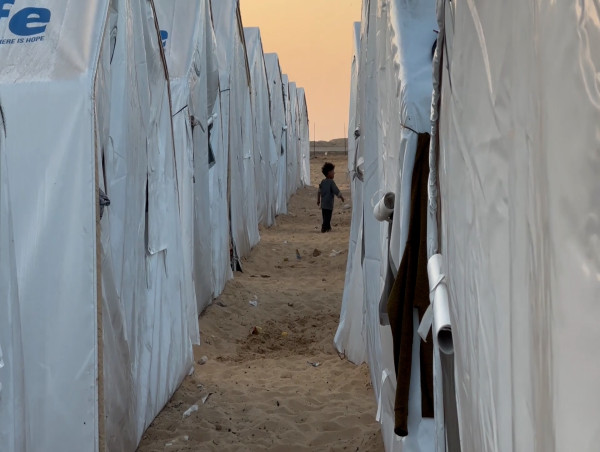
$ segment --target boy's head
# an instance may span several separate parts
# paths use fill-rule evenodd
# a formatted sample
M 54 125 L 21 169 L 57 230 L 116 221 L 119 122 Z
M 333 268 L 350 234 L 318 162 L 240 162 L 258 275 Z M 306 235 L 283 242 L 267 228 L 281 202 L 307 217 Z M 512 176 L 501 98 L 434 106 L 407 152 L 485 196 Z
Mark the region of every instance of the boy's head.
M 329 162 L 327 162 L 323 165 L 322 169 L 322 173 L 323 173 L 325 177 L 329 177 L 330 172 L 334 171 L 335 167 L 335 165 Z

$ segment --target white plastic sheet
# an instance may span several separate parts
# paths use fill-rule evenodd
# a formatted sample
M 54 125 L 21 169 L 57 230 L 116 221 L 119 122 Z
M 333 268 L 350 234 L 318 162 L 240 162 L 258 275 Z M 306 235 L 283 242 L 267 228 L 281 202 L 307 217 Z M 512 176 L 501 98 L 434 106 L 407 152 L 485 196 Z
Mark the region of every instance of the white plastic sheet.
M 49 0 L 35 10 L 39 21 L 26 30 L 30 37 L 19 37 L 24 30 L 10 18 L 21 11 L 19 2 L 1 5 L 9 18 L 0 17 L 0 183 L 0 448 L 2 452 L 61 451 L 135 450 L 145 429 L 174 392 L 193 364 L 192 343 L 198 340 L 196 309 L 219 292 L 231 276 L 228 181 L 230 118 L 242 121 L 240 153 L 235 155 L 244 198 L 239 213 L 250 245 L 258 240 L 256 208 L 245 188 L 254 184 L 252 117 L 244 48 L 239 39 L 223 40 L 224 53 L 235 40 L 237 61 L 232 79 L 243 81 L 232 98 L 219 95 L 229 88 L 229 72 L 220 73 L 226 87 L 220 86 L 209 0 L 159 1 L 167 34 L 160 33 L 153 0 Z M 98 189 L 102 189 L 112 201 L 99 222 L 97 218 Z M 215 165 L 208 169 L 208 142 L 214 151 Z M 242 29 L 236 1 L 231 18 Z M 207 255 L 212 262 L 211 272 L 204 272 Z
M 236 257 L 247 256 L 251 249 L 259 240 L 256 195 L 255 190 L 247 188 L 255 186 L 253 139 L 250 92 L 250 77 L 238 0 L 222 0 L 211 5 L 213 9 L 220 77 L 222 124 L 227 127 L 223 134 L 223 144 L 229 153 L 229 190 L 231 236 Z
M 299 152 L 301 165 L 301 183 L 305 186 L 310 186 L 311 182 L 310 177 L 310 133 L 309 126 L 308 107 L 304 88 L 297 88 L 298 106 L 298 120 L 299 124 L 298 133 Z
M 352 62 L 348 142 L 348 170 L 351 183 L 352 203 L 353 207 L 344 290 L 340 315 L 340 320 L 334 340 L 334 344 L 339 352 L 344 354 L 350 361 L 356 364 L 362 364 L 366 359 L 366 331 L 363 312 L 364 298 L 364 286 L 362 264 L 363 248 L 362 244 L 363 236 L 362 230 L 363 218 L 362 182 L 357 173 L 356 164 L 359 153 L 359 143 L 360 127 L 357 107 L 359 63 L 361 47 L 360 36 L 361 30 L 360 23 L 356 22 L 354 26 L 354 54 Z
M 257 200 L 258 218 L 259 222 L 268 226 L 273 225 L 275 221 L 277 197 L 276 182 L 278 156 L 271 126 L 270 111 L 270 93 L 260 32 L 258 28 L 245 28 L 244 31 L 251 77 L 252 95 L 252 106 L 255 172 L 255 188 Z
M 289 173 L 288 182 L 288 199 L 301 185 L 301 172 L 300 149 L 298 138 L 299 119 L 298 116 L 298 104 L 296 83 L 290 81 L 289 86 L 289 104 L 290 112 L 288 132 L 288 158 L 287 156 Z
M 446 1 L 441 18 L 447 31 L 441 87 L 440 140 L 441 249 L 448 275 L 454 333 L 460 434 L 463 450 L 565 450 L 596 451 L 600 438 L 598 423 L 600 366 L 597 361 L 600 273 L 598 148 L 599 100 L 597 83 L 600 25 L 596 3 L 545 2 L 525 3 L 514 0 L 500 4 L 492 1 L 455 3 Z
M 78 2 L 53 0 L 40 5 L 40 23 L 27 38 L 9 20 L 25 6 L 22 2 L 4 4 L 3 9 L 10 17 L 0 19 L 0 39 L 7 40 L 0 48 L 0 98 L 4 119 L 0 140 L 1 195 L 2 279 L 7 278 L 0 303 L 3 313 L 0 317 L 0 327 L 5 366 L 0 372 L 11 375 L 0 396 L 0 415 L 3 450 L 10 452 L 24 450 L 64 450 L 95 451 L 98 446 L 97 364 L 96 231 L 95 153 L 92 87 L 108 5 L 107 1 Z M 5 235 L 12 215 L 12 234 Z
M 205 52 L 207 76 L 207 110 L 211 115 L 207 122 L 208 126 L 209 144 L 215 158 L 214 164 L 209 167 L 209 188 L 211 245 L 212 265 L 212 279 L 213 297 L 220 295 L 224 289 L 226 282 L 233 277 L 230 261 L 230 231 L 228 181 L 229 150 L 225 145 L 223 134 L 228 132 L 228 117 L 224 117 L 221 105 L 222 101 L 219 77 L 219 67 L 217 58 L 216 39 L 213 26 L 212 7 L 210 2 L 205 1 L 202 28 L 205 34 Z M 203 231 L 197 231 L 200 235 Z
M 282 158 L 282 165 L 285 165 L 285 181 L 286 185 L 285 194 L 286 206 L 290 197 L 297 189 L 299 185 L 299 162 L 297 138 L 297 109 L 296 84 L 290 80 L 288 74 L 282 74 L 282 78 L 283 94 L 285 110 L 285 123 L 284 140 L 285 154 Z
M 182 225 L 183 260 L 184 284 L 185 300 L 195 300 L 194 305 L 187 308 L 191 331 L 197 327 L 197 316 L 213 299 L 211 250 L 212 234 L 210 223 L 210 200 L 207 194 L 209 190 L 209 123 L 212 113 L 208 111 L 208 65 L 206 50 L 207 29 L 205 25 L 206 0 L 161 0 L 156 2 L 157 15 L 169 72 L 172 104 L 178 192 L 178 209 Z
M 184 289 L 190 278 L 183 270 L 182 229 L 179 207 L 180 194 L 175 171 L 175 158 L 167 70 L 163 59 L 153 4 L 140 0 L 119 0 L 106 32 L 95 96 L 98 100 L 95 107 L 99 141 L 98 148 L 102 153 L 101 183 L 105 183 L 105 190 L 111 200 L 100 225 L 102 253 L 103 338 L 104 346 L 104 401 L 106 444 L 108 450 L 131 450 L 136 447 L 143 432 L 167 401 L 188 372 L 193 362 L 192 343 L 197 335 L 188 317 L 189 311 L 194 305 L 192 294 Z
M 17 281 L 12 217 L 8 181 L 8 171 L 4 146 L 6 141 L 4 117 L 0 100 L 0 442 L 7 451 L 18 451 L 26 449 L 27 439 L 27 433 L 29 422 L 26 416 L 26 403 L 24 381 L 24 360 L 22 343 L 23 336 L 20 312 L 20 304 Z
M 223 135 L 229 131 L 221 104 L 227 100 L 218 94 L 213 111 L 214 122 L 209 141 L 215 155 L 215 164 L 209 171 L 209 191 L 211 215 L 211 228 L 213 240 L 212 251 L 213 297 L 217 296 L 224 290 L 226 282 L 233 277 L 230 261 L 230 233 L 228 183 L 228 176 L 229 154 Z
M 361 246 L 360 261 L 356 251 L 349 257 L 345 293 L 336 345 L 351 356 L 354 352 L 345 348 L 350 344 L 345 337 L 349 325 L 364 324 L 366 352 L 375 392 L 382 408 L 394 403 L 395 379 L 382 378 L 383 374 L 395 376 L 390 327 L 380 324 L 380 300 L 386 300 L 389 286 L 386 282 L 395 274 L 404 251 L 408 230 L 411 184 L 418 134 L 429 132 L 432 83 L 431 72 L 431 50 L 436 38 L 435 1 L 394 1 L 364 0 L 359 47 L 354 64 L 356 91 L 351 97 L 355 109 L 351 111 L 349 133 L 349 168 L 353 181 L 353 195 L 354 211 L 360 210 L 363 215 L 353 215 L 350 246 Z M 419 451 L 433 449 L 434 425 L 432 420 L 420 418 L 420 404 L 416 403 L 421 385 L 411 383 L 409 406 L 409 435 L 401 440 L 393 435 L 393 411 L 382 409 L 380 418 L 386 451 Z M 394 193 L 396 201 L 391 229 L 387 222 L 381 223 L 372 215 L 375 205 L 387 191 Z M 347 319 L 351 315 L 357 315 L 350 289 L 357 264 L 361 267 L 364 284 L 362 319 Z M 356 341 L 356 356 L 361 357 L 361 343 Z M 418 363 L 413 363 L 413 382 L 419 368 Z M 415 347 L 420 340 L 415 327 Z M 363 222 L 360 230 L 355 221 Z M 362 228 L 362 233 L 354 237 Z
M 286 154 L 286 116 L 285 101 L 283 95 L 283 80 L 279 60 L 277 55 L 273 53 L 264 54 L 265 56 L 271 100 L 271 122 L 273 135 L 278 156 L 277 177 L 277 214 L 283 214 L 287 213 L 287 207 L 286 184 L 287 177 L 286 162 L 285 158 Z

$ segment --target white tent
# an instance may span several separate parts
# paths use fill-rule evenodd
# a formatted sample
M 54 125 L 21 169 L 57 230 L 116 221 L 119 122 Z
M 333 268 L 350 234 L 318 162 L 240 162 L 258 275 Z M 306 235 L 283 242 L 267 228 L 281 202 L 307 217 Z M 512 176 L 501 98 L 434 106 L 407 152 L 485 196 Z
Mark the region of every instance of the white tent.
M 208 126 L 209 144 L 214 160 L 209 166 L 209 187 L 212 252 L 213 297 L 220 295 L 224 289 L 226 282 L 233 277 L 230 252 L 231 248 L 231 233 L 229 215 L 229 151 L 223 134 L 229 134 L 228 117 L 224 117 L 222 113 L 222 104 L 219 67 L 217 55 L 217 49 L 211 5 L 207 5 L 208 10 L 204 17 L 205 47 L 206 62 L 208 71 L 207 88 L 207 112 L 213 112 L 208 122 L 213 121 Z
M 252 109 L 250 95 L 250 72 L 247 59 L 243 29 L 239 7 L 239 0 L 223 0 L 212 4 L 213 9 L 220 77 L 222 122 L 227 129 L 223 132 L 223 144 L 229 151 L 229 190 L 231 233 L 233 244 L 234 256 L 238 258 L 248 255 L 251 249 L 259 240 L 257 207 L 255 185 L 252 119 Z
M 349 166 L 352 182 L 354 208 L 344 295 L 339 327 L 334 340 L 337 348 L 355 362 L 368 361 L 378 404 L 377 418 L 381 423 L 386 451 L 433 451 L 435 440 L 433 419 L 423 418 L 421 365 L 433 366 L 433 362 L 424 362 L 420 359 L 422 346 L 417 331 L 419 325 L 416 310 L 409 310 L 413 316 L 409 338 L 409 361 L 396 361 L 394 341 L 387 313 L 387 302 L 399 273 L 409 229 L 412 173 L 419 143 L 428 142 L 429 120 L 432 87 L 431 72 L 431 48 L 436 38 L 435 1 L 396 1 L 364 0 L 360 39 L 355 27 L 356 54 L 353 63 L 353 86 L 349 133 Z M 394 432 L 395 396 L 400 389 L 407 392 L 407 419 L 404 436 L 399 436 Z M 378 221 L 374 214 L 374 207 L 386 193 L 394 193 L 396 202 L 391 221 Z M 396 363 L 400 374 L 409 369 L 405 387 L 397 388 Z M 425 155 L 421 144 L 420 155 Z
M 294 190 L 296 181 L 295 180 L 295 152 L 296 148 L 294 140 L 295 132 L 294 128 L 295 124 L 295 115 L 292 109 L 292 102 L 290 92 L 290 83 L 288 75 L 282 72 L 282 82 L 283 96 L 285 111 L 285 131 L 283 139 L 284 140 L 285 156 L 285 196 L 286 204 Z
M 25 399 L 22 325 L 20 315 L 20 304 L 17 281 L 11 206 L 8 179 L 9 172 L 7 166 L 5 144 L 7 132 L 0 100 L 0 319 L 2 319 L 2 328 L 0 328 L 0 442 L 8 451 L 21 450 L 25 447 L 27 435 L 27 420 L 25 416 Z
M 439 151 L 440 238 L 437 250 L 443 255 L 453 324 L 460 442 L 463 450 L 591 451 L 599 449 L 600 365 L 597 358 L 600 274 L 600 236 L 599 121 L 598 69 L 600 65 L 598 9 L 592 2 L 492 2 L 465 2 L 462 9 L 452 1 L 438 1 L 440 36 L 438 51 L 443 63 L 436 66 L 439 97 L 434 105 L 439 125 Z
M 336 345 L 359 362 L 365 346 L 379 405 L 386 450 L 457 450 L 480 451 L 529 450 L 596 450 L 599 437 L 596 419 L 600 402 L 596 388 L 600 370 L 594 360 L 597 335 L 597 292 L 600 282 L 598 200 L 598 98 L 595 79 L 600 60 L 595 38 L 598 34 L 597 10 L 593 5 L 502 3 L 487 1 L 465 3 L 461 9 L 453 1 L 437 1 L 438 25 L 432 24 L 432 2 L 385 2 L 365 0 L 355 95 L 357 117 L 350 122 L 361 129 L 356 155 L 350 158 L 350 168 L 359 179 L 353 182 L 355 209 L 352 228 L 346 290 Z M 440 291 L 448 293 L 455 364 L 447 368 L 441 355 L 435 355 L 437 376 L 444 379 L 436 381 L 436 446 L 414 435 L 409 415 L 409 433 L 402 442 L 390 435 L 387 419 L 391 417 L 387 360 L 391 344 L 386 342 L 385 326 L 374 327 L 379 294 L 386 291 L 386 272 L 381 262 L 390 262 L 392 271 L 401 261 L 409 230 L 405 216 L 412 162 L 409 158 L 413 133 L 427 132 L 429 74 L 432 30 L 439 28 L 434 69 L 433 129 L 430 156 L 427 244 L 428 266 L 444 272 L 431 279 L 434 327 L 439 320 Z M 395 193 L 396 201 L 391 228 L 380 228 L 373 222 L 373 205 L 387 189 Z M 438 412 L 441 387 L 454 389 L 443 401 L 456 401 L 458 425 Z M 352 284 L 359 285 L 361 274 L 365 287 L 365 317 L 357 314 L 360 301 L 351 296 Z M 396 142 L 402 160 L 395 162 L 387 150 Z M 382 167 L 381 161 L 392 167 L 392 179 Z M 366 332 L 364 342 L 355 338 L 362 331 Z M 389 259 L 385 240 L 389 229 Z M 455 376 L 456 386 L 445 386 Z M 396 46 L 398 55 L 387 53 Z M 440 428 L 438 414 L 446 423 Z M 446 404 L 443 415 L 452 412 Z
M 199 341 L 197 314 L 223 287 L 232 274 L 229 253 L 232 238 L 239 258 L 258 241 L 258 216 L 255 198 L 256 172 L 250 78 L 237 2 L 220 1 L 214 6 L 221 27 L 219 65 L 210 0 L 158 0 L 158 12 L 151 0 L 48 0 L 43 7 L 23 7 L 7 2 L 0 9 L 0 275 L 0 441 L 2 452 L 134 450 L 145 430 L 193 366 L 192 344 Z M 259 102 L 267 126 L 261 130 L 270 148 L 272 170 L 278 159 L 265 90 Z M 270 203 L 274 205 L 278 186 L 272 185 Z M 284 124 L 283 94 L 279 120 Z
M 298 106 L 298 142 L 301 168 L 300 171 L 301 175 L 300 178 L 302 186 L 310 186 L 310 133 L 309 126 L 308 107 L 304 88 L 297 88 Z
M 136 446 L 143 432 L 170 397 L 192 366 L 193 358 L 191 344 L 198 341 L 198 334 L 189 318 L 195 304 L 190 295 L 183 268 L 182 231 L 171 116 L 169 85 L 153 4 L 139 0 L 121 0 L 112 4 L 114 13 L 110 15 L 103 45 L 95 90 L 95 109 L 98 139 L 100 187 L 104 187 L 111 201 L 100 224 L 102 248 L 103 343 L 104 385 L 111 390 L 104 393 L 106 443 L 108 450 L 130 450 Z
M 290 121 L 288 129 L 288 168 L 290 169 L 288 181 L 288 199 L 301 185 L 300 147 L 298 141 L 298 132 L 299 126 L 297 90 L 295 82 L 289 82 L 289 89 Z
M 353 206 L 345 281 L 346 281 L 342 302 L 340 321 L 334 340 L 335 346 L 347 359 L 356 364 L 360 364 L 367 361 L 366 350 L 366 324 L 363 317 L 364 297 L 364 276 L 362 267 L 363 215 L 363 186 L 364 160 L 360 143 L 360 117 L 357 107 L 359 91 L 359 61 L 361 57 L 361 25 L 358 21 L 354 26 L 354 53 L 352 62 L 348 144 L 348 172 L 350 179 Z
M 283 214 L 287 213 L 287 183 L 286 150 L 287 132 L 286 111 L 284 95 L 284 90 L 282 74 L 278 56 L 274 53 L 269 53 L 265 55 L 271 100 L 271 120 L 272 130 L 278 155 L 279 156 L 277 170 L 277 214 Z
M 271 126 L 270 96 L 268 79 L 260 32 L 258 28 L 244 28 L 251 77 L 253 130 L 255 157 L 255 169 L 256 191 L 259 222 L 268 226 L 273 225 L 275 221 L 277 197 L 276 182 L 278 154 Z
M 190 276 L 184 279 L 189 294 L 186 299 L 195 298 L 197 302 L 197 313 L 190 309 L 189 320 L 197 325 L 196 314 L 204 309 L 212 300 L 214 290 L 212 286 L 212 239 L 209 188 L 209 167 L 215 160 L 214 155 L 209 148 L 209 129 L 214 121 L 212 108 L 218 92 L 218 85 L 211 87 L 209 100 L 209 77 L 217 72 L 217 67 L 211 67 L 211 57 L 207 53 L 207 41 L 212 40 L 210 12 L 210 3 L 206 0 L 158 0 L 156 4 L 159 25 L 169 72 L 171 93 L 179 194 L 179 209 L 183 228 L 182 233 L 184 256 L 184 273 Z M 195 287 L 187 287 L 193 281 Z M 218 238 L 214 243 L 222 243 Z
M 191 343 L 199 338 L 187 316 L 194 302 L 185 298 L 182 248 L 168 82 L 152 3 L 139 0 L 93 1 L 52 0 L 28 14 L 36 14 L 36 25 L 0 19 L 0 36 L 12 43 L 0 47 L 0 94 L 6 134 L 1 136 L 0 165 L 0 236 L 2 276 L 0 309 L 10 315 L 0 316 L 0 337 L 5 365 L 0 371 L 0 383 L 7 389 L 0 393 L 0 433 L 4 451 L 35 450 L 96 451 L 106 445 L 107 450 L 134 450 L 143 431 L 172 394 L 192 365 Z M 111 203 L 98 223 L 98 186 L 109 195 Z M 19 14 L 18 5 L 3 9 L 11 15 Z
M 226 284 L 233 276 L 231 264 L 231 238 L 229 204 L 229 150 L 225 145 L 224 134 L 228 133 L 229 129 L 228 124 L 222 114 L 222 98 L 220 92 L 218 77 L 216 81 L 217 94 L 216 101 L 213 107 L 212 127 L 209 126 L 209 142 L 215 158 L 215 162 L 209 170 L 209 184 L 210 212 L 212 244 L 212 253 L 213 297 L 220 295 L 224 289 Z
M 0 47 L 0 99 L 3 116 L 0 131 L 0 266 L 0 336 L 4 365 L 0 370 L 0 438 L 3 450 L 64 450 L 65 438 L 82 446 L 81 450 L 97 450 L 98 408 L 97 402 L 98 352 L 97 343 L 96 215 L 94 117 L 92 100 L 95 72 L 109 2 L 50 1 L 33 11 L 40 16 L 35 28 L 25 29 L 10 20 L 21 11 L 20 5 L 4 4 L 2 11 L 9 18 L 0 18 L 0 37 L 8 43 Z

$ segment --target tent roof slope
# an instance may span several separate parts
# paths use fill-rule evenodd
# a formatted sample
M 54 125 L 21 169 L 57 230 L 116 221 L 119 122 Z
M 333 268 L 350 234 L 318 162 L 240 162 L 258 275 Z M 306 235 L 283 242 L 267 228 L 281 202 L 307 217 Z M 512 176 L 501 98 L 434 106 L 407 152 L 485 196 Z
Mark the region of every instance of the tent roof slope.
M 85 75 L 91 80 L 95 73 L 108 12 L 109 0 L 47 0 L 42 7 L 25 6 L 20 2 L 0 2 L 0 83 L 13 83 L 46 82 L 56 80 L 73 80 Z M 36 23 L 27 18 L 35 14 L 38 18 Z
M 303 106 L 303 111 L 299 112 L 305 115 L 308 122 L 308 107 L 306 98 L 305 89 L 302 87 L 298 88 L 297 89 L 297 94 L 299 103 L 302 108 Z
M 354 51 L 354 55 L 359 55 L 360 51 L 360 46 L 361 40 L 360 35 L 361 37 L 361 22 L 355 22 L 354 25 L 354 47 L 355 45 Z
M 246 44 L 248 63 L 251 66 L 256 58 L 264 59 L 264 55 L 262 41 L 260 31 L 257 27 L 250 28 L 244 28 L 244 32 Z
M 233 30 L 237 29 L 239 41 L 245 54 L 247 54 L 246 44 L 241 14 L 239 6 L 239 0 L 220 0 L 216 2 L 212 2 L 213 20 L 214 27 L 218 43 L 217 48 L 221 63 L 229 67 L 231 66 L 234 56 L 233 48 L 236 44 L 235 39 L 235 34 Z M 251 81 L 250 71 L 247 59 L 244 65 L 246 65 L 247 81 L 249 86 Z
M 390 7 L 389 26 L 392 30 L 392 48 L 397 49 L 393 58 L 400 67 L 399 80 L 402 85 L 402 120 L 405 125 L 420 133 L 430 131 L 430 116 L 432 85 L 432 47 L 437 40 L 436 4 L 434 0 L 420 1 L 393 0 Z
M 193 57 L 201 26 L 203 22 L 201 4 L 200 0 L 154 0 L 165 55 L 171 80 L 187 76 L 189 70 L 192 65 Z

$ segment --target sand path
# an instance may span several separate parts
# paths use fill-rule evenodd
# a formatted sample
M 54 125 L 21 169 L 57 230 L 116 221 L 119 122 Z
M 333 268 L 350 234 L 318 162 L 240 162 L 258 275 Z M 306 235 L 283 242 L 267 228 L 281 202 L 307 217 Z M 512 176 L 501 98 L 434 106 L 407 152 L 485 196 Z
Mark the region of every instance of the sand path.
M 351 211 L 337 199 L 332 222 L 333 232 L 320 234 L 320 211 L 316 205 L 316 188 L 321 178 L 320 168 L 326 159 L 336 164 L 336 181 L 350 205 L 349 187 L 345 172 L 347 158 L 342 155 L 326 157 L 318 154 L 311 162 L 312 186 L 302 189 L 291 199 L 288 215 L 277 217 L 277 226 L 261 230 L 261 242 L 243 262 L 243 273 L 237 273 L 224 292 L 200 318 L 202 345 L 195 348 L 196 365 L 194 375 L 188 377 L 144 435 L 139 450 L 143 452 L 158 451 L 383 451 L 378 422 L 374 420 L 376 405 L 366 366 L 357 367 L 339 357 L 332 344 L 338 321 L 344 282 Z M 184 418 L 184 411 L 197 404 L 199 410 Z M 203 356 L 208 358 L 205 364 L 199 364 Z

